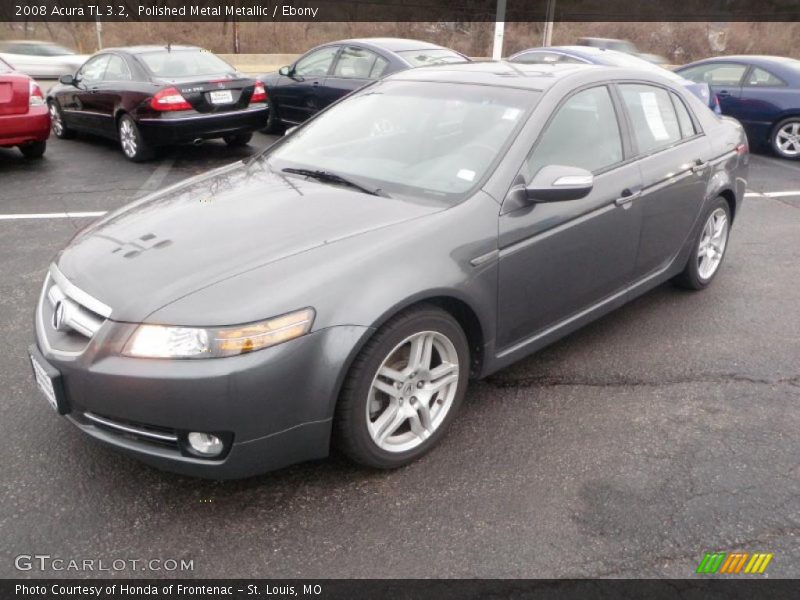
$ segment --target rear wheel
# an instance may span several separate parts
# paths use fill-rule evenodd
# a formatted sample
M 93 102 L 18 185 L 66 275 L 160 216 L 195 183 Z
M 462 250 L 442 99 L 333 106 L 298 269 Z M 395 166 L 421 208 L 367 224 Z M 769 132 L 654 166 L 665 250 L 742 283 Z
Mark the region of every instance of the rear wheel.
M 19 146 L 19 149 L 24 156 L 29 159 L 37 159 L 42 157 L 46 149 L 46 141 L 38 141 L 34 142 L 30 142 Z
M 235 147 L 242 147 L 247 145 L 251 141 L 252 137 L 252 133 L 246 133 L 248 134 L 228 135 L 223 137 L 223 139 L 228 146 Z
M 336 445 L 354 461 L 368 466 L 386 469 L 400 467 L 411 462 L 427 452 L 440 440 L 464 397 L 467 385 L 469 365 L 468 343 L 465 334 L 455 319 L 435 306 L 423 305 L 399 314 L 381 327 L 369 341 L 354 362 L 342 390 L 335 416 Z
M 796 160 L 800 158 L 800 117 L 791 117 L 778 123 L 774 129 L 771 140 L 771 145 L 774 152 L 779 156 L 783 158 Z
M 140 162 L 152 158 L 153 154 L 152 148 L 145 142 L 137 125 L 129 115 L 124 115 L 119 119 L 118 126 L 118 132 L 121 149 L 127 158 L 135 162 Z
M 51 130 L 56 137 L 60 139 L 70 139 L 75 136 L 75 132 L 66 126 L 63 119 L 63 115 L 59 106 L 55 100 L 51 100 L 48 105 L 51 121 Z
M 710 284 L 717 272 L 722 262 L 727 246 L 730 228 L 730 207 L 724 198 L 718 197 L 706 214 L 704 227 L 698 236 L 687 264 L 683 272 L 675 278 L 674 282 L 681 287 L 694 290 L 702 290 Z

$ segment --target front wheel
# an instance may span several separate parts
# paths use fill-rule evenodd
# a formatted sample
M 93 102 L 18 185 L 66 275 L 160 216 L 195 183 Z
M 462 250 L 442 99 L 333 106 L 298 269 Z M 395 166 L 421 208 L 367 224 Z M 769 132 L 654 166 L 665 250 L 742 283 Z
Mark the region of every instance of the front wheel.
M 675 278 L 674 282 L 681 287 L 693 290 L 702 290 L 710 284 L 717 272 L 722 262 L 727 246 L 730 228 L 730 207 L 724 198 L 718 197 L 706 214 L 704 227 L 695 241 L 692 252 L 683 272 Z
M 144 140 L 138 127 L 132 118 L 128 115 L 124 115 L 119 119 L 118 128 L 118 132 L 121 149 L 128 159 L 135 162 L 141 162 L 152 158 L 153 152 L 149 145 Z
M 265 134 L 277 134 L 281 133 L 282 125 L 274 105 L 272 102 L 268 101 L 268 117 L 266 126 L 260 131 Z
M 404 466 L 428 452 L 441 438 L 464 397 L 469 376 L 469 349 L 466 336 L 456 320 L 446 312 L 432 305 L 423 305 L 406 311 L 391 319 L 370 339 L 354 362 L 342 390 L 335 416 L 336 445 L 355 462 L 376 468 L 389 469 Z
M 55 100 L 51 100 L 49 103 L 48 108 L 51 120 L 51 130 L 56 137 L 60 139 L 70 139 L 75 137 L 75 132 L 66 126 L 64 122 L 63 115 L 59 106 Z
M 248 145 L 252 138 L 252 133 L 246 133 L 248 134 L 228 135 L 223 137 L 223 139 L 228 146 L 233 147 L 242 147 Z

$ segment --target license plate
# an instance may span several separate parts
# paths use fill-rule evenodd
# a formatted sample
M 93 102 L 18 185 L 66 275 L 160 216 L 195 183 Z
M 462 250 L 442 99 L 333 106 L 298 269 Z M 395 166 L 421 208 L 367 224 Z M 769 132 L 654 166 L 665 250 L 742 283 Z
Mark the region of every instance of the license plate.
M 233 103 L 233 98 L 231 90 L 222 90 L 220 91 L 212 91 L 209 93 L 210 97 L 211 104 L 222 104 Z
M 58 404 L 52 379 L 48 375 L 46 371 L 32 355 L 30 359 L 37 385 L 47 399 L 54 410 L 58 411 Z

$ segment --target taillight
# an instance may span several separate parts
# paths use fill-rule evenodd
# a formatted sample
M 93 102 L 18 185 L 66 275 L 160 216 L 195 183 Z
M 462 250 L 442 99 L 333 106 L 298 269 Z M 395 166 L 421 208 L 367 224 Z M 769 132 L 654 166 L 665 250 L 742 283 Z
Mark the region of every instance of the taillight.
M 267 99 L 267 94 L 263 83 L 259 81 L 255 84 L 254 91 L 250 99 L 250 103 L 259 102 L 265 102 Z
M 42 92 L 39 86 L 32 80 L 29 83 L 29 106 L 40 106 L 45 104 L 45 100 L 43 96 Z
M 151 108 L 158 111 L 171 111 L 188 110 L 192 107 L 181 94 L 178 89 L 171 87 L 159 91 L 154 95 L 150 102 Z

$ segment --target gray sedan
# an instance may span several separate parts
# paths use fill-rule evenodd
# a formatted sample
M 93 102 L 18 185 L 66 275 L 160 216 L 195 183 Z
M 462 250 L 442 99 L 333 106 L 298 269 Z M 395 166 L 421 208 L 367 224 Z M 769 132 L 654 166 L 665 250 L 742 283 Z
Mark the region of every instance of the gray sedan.
M 474 63 L 405 71 L 375 83 L 331 106 L 255 157 L 180 183 L 110 214 L 78 234 L 50 265 L 35 314 L 36 344 L 29 349 L 37 383 L 54 408 L 90 436 L 163 469 L 210 478 L 242 477 L 329 454 L 332 444 L 359 463 L 379 468 L 400 467 L 423 455 L 441 439 L 465 395 L 468 380 L 489 375 L 670 279 L 694 291 L 707 287 L 719 271 L 744 193 L 748 156 L 745 134 L 735 121 L 716 116 L 683 87 L 652 73 L 608 67 Z

